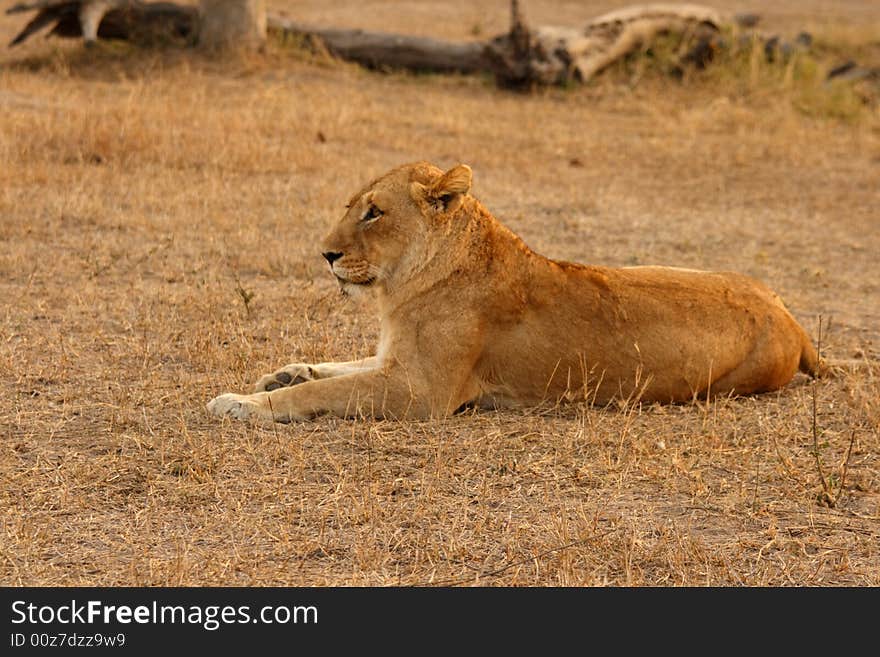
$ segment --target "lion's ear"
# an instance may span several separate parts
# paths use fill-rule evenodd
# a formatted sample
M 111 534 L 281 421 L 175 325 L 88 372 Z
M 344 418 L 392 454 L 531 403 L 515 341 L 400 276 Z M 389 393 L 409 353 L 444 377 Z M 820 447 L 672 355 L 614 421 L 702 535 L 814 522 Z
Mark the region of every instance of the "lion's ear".
M 456 209 L 462 198 L 470 190 L 472 178 L 472 171 L 469 166 L 461 164 L 450 169 L 433 183 L 427 186 L 414 182 L 411 186 L 411 192 L 414 198 L 425 201 L 440 211 L 448 211 Z
M 471 187 L 472 177 L 472 171 L 470 167 L 464 164 L 460 164 L 446 171 L 431 187 L 432 196 L 439 199 L 445 196 L 450 196 L 463 195 L 468 193 Z

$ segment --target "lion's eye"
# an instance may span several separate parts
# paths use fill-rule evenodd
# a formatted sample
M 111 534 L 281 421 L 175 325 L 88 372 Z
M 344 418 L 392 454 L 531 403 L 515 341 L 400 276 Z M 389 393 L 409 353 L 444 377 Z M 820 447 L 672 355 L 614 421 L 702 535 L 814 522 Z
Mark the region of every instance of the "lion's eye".
M 383 212 L 379 208 L 374 205 L 371 205 L 366 212 L 362 218 L 362 221 L 367 222 L 375 220 L 382 216 Z

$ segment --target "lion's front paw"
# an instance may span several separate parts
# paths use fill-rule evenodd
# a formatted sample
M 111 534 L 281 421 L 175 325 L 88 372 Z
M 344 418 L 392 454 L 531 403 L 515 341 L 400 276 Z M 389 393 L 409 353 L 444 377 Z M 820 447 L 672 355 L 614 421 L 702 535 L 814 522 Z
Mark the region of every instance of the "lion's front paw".
M 307 364 L 301 364 L 297 363 L 288 365 L 276 372 L 261 377 L 255 385 L 255 392 L 267 392 L 281 388 L 295 385 L 316 379 L 316 373 L 314 368 Z
M 208 412 L 219 417 L 230 416 L 240 420 L 248 420 L 269 423 L 273 422 L 290 423 L 290 417 L 286 413 L 276 412 L 271 407 L 271 402 L 266 395 L 243 395 L 228 393 L 214 398 L 206 406 Z
M 258 419 L 263 420 L 270 420 L 271 416 L 267 417 L 265 412 L 259 403 L 250 396 L 227 393 L 214 398 L 208 403 L 206 407 L 209 413 L 221 417 L 226 416 L 230 416 L 240 420 Z
M 246 395 L 240 395 L 228 393 L 214 398 L 207 405 L 207 409 L 211 414 L 222 417 L 228 415 L 240 420 L 244 420 L 253 414 L 256 406 Z

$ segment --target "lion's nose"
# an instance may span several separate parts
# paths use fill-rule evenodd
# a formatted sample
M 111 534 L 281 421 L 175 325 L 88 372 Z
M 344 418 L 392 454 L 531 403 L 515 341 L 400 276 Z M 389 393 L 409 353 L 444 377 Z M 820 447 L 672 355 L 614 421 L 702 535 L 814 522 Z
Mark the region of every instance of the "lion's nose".
M 342 257 L 343 253 L 339 252 L 325 252 L 321 255 L 328 261 L 328 263 L 332 266 L 335 261 Z

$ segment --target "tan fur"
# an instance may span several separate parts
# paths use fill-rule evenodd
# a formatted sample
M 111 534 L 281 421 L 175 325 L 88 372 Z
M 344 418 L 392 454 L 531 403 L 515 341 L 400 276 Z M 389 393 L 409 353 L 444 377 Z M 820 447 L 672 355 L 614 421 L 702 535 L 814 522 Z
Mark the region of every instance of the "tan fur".
M 221 395 L 207 405 L 217 415 L 285 421 L 322 415 L 428 418 L 450 414 L 466 404 L 494 408 L 582 399 L 601 404 L 617 398 L 676 403 L 711 394 L 747 394 L 774 390 L 786 384 L 798 370 L 817 375 L 819 362 L 807 335 L 771 290 L 745 275 L 658 267 L 611 268 L 552 261 L 532 251 L 470 195 L 471 170 L 463 164 L 444 172 L 425 162 L 397 168 L 358 192 L 323 244 L 325 253 L 341 254 L 330 266 L 344 291 L 374 290 L 380 307 L 381 339 L 376 357 L 348 363 L 294 364 L 260 379 L 253 395 Z

